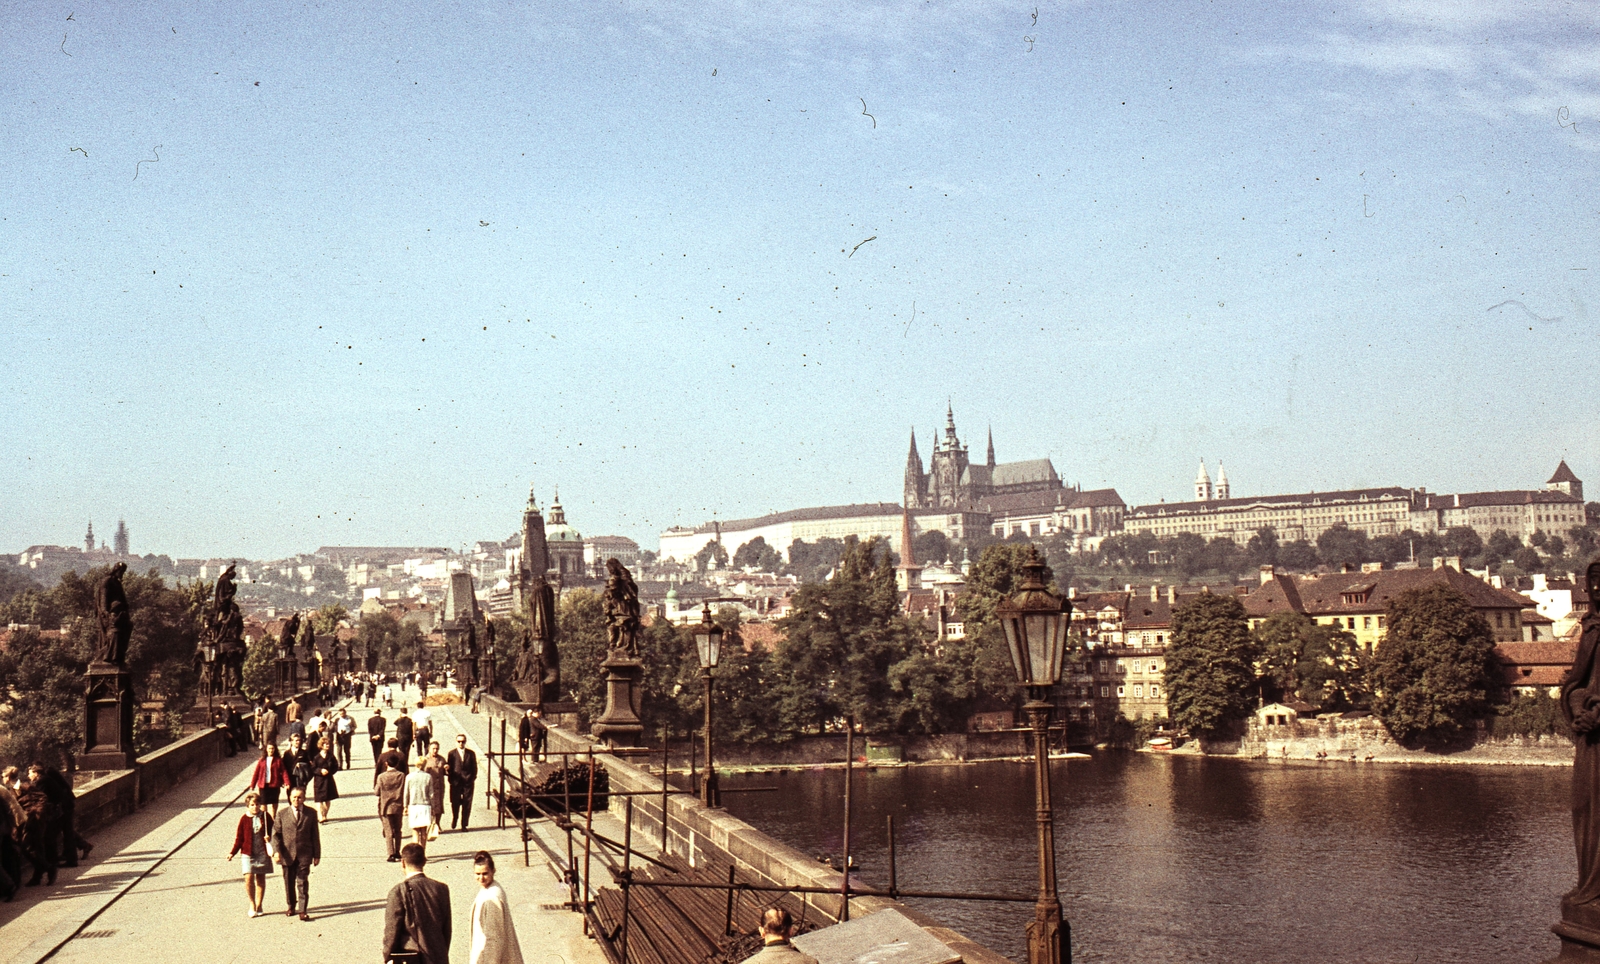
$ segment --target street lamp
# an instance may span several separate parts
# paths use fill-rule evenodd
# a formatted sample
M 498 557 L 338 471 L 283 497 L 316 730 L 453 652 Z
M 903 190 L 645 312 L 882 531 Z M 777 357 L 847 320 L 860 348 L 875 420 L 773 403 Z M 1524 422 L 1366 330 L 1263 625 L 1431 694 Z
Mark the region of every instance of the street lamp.
M 1045 588 L 1043 563 L 1030 546 L 1030 560 L 1023 565 L 1022 588 L 999 604 L 995 612 L 1002 624 L 1019 685 L 1029 692 L 1025 707 L 1032 726 L 1035 752 L 1036 814 L 1039 854 L 1039 888 L 1034 920 L 1028 924 L 1029 964 L 1071 964 L 1070 929 L 1063 919 L 1057 889 L 1047 734 L 1050 705 L 1047 699 L 1049 689 L 1059 681 L 1072 603 Z
M 213 640 L 207 638 L 202 649 L 202 654 L 205 666 L 205 675 L 208 715 L 207 719 L 210 723 L 213 704 L 213 697 L 217 688 L 216 663 L 218 648 Z
M 702 620 L 695 632 L 696 647 L 705 686 L 705 773 L 701 789 L 701 801 L 708 807 L 720 806 L 717 776 L 713 760 L 712 710 L 713 680 L 712 672 L 718 664 L 724 631 L 720 626 L 713 623 L 708 603 L 703 606 Z

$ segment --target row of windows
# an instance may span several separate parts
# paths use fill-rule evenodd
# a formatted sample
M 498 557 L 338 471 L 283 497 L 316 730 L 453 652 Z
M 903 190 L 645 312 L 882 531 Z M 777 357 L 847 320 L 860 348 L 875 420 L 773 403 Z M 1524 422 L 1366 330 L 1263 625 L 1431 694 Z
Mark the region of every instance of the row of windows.
M 1143 684 L 1133 684 L 1131 696 L 1135 699 L 1144 699 L 1146 687 L 1148 691 L 1148 697 L 1152 699 L 1159 699 L 1161 695 L 1161 687 L 1156 684 L 1148 684 L 1148 688 Z M 1130 687 L 1119 684 L 1116 688 L 1116 697 L 1125 698 Z M 1100 685 L 1100 696 L 1109 699 L 1111 687 L 1107 685 Z

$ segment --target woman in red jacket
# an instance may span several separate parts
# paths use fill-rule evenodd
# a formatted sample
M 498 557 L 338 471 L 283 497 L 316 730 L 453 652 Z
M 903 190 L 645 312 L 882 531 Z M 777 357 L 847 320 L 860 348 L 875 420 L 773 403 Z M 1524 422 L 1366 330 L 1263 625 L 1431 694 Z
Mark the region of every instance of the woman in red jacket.
M 254 918 L 263 916 L 262 903 L 266 888 L 265 877 L 273 873 L 273 863 L 269 840 L 271 823 L 261 811 L 259 793 L 253 790 L 246 793 L 244 799 L 245 811 L 238 823 L 233 848 L 225 859 L 231 861 L 238 855 L 250 905 L 248 916 Z
M 281 789 L 290 783 L 276 743 L 268 742 L 263 749 L 262 755 L 255 767 L 250 784 L 249 789 L 257 792 L 259 804 L 265 815 L 268 831 L 270 833 L 277 808 Z

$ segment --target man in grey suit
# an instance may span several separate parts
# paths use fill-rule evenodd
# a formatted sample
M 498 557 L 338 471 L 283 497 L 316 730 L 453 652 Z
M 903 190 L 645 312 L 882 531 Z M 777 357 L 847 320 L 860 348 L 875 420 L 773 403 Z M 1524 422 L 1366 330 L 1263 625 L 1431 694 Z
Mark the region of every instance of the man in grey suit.
M 289 804 L 280 810 L 273 831 L 273 843 L 278 861 L 284 874 L 288 917 L 298 914 L 300 921 L 309 921 L 309 875 L 311 868 L 320 863 L 320 837 L 317 813 L 304 805 L 305 791 L 303 787 L 293 787 L 289 794 Z
M 400 851 L 405 877 L 391 888 L 387 896 L 381 950 L 385 962 L 389 961 L 393 952 L 415 952 L 420 964 L 449 964 L 449 947 L 451 939 L 451 920 L 448 886 L 424 875 L 426 857 L 424 847 L 410 842 Z

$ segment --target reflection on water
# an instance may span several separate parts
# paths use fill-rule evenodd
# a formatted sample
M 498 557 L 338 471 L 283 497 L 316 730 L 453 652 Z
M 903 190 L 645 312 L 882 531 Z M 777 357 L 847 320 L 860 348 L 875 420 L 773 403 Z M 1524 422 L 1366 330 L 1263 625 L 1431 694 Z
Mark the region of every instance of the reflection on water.
M 1534 962 L 1553 956 L 1559 944 L 1548 928 L 1558 916 L 1557 901 L 1575 878 L 1568 802 L 1569 770 L 1549 767 L 1393 766 L 1342 763 L 1288 764 L 1112 752 L 1052 765 L 1060 885 L 1078 962 L 1256 961 L 1289 964 L 1340 962 Z M 1037 871 L 1031 764 L 992 762 L 964 766 L 885 769 L 855 773 L 852 849 L 867 883 L 887 884 L 886 816 L 896 815 L 898 884 L 904 888 L 1033 894 Z M 843 770 L 729 776 L 723 787 L 778 786 L 779 792 L 726 795 L 729 811 L 807 854 L 841 853 Z M 910 902 L 1016 961 L 1026 959 L 1024 926 L 1032 905 L 923 900 Z

